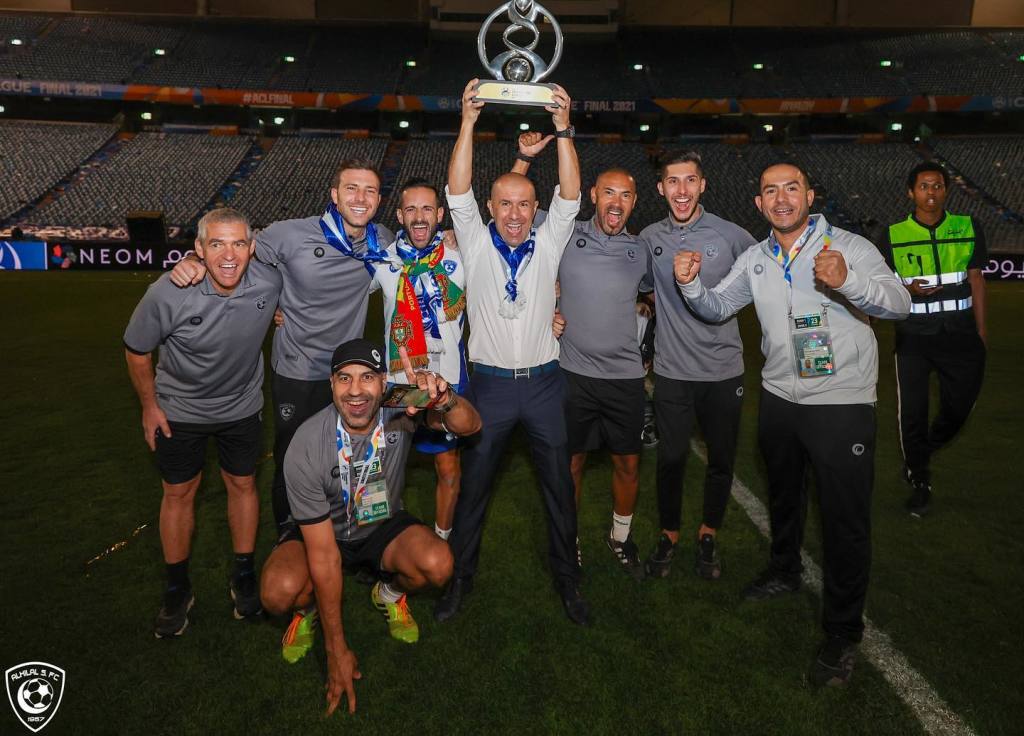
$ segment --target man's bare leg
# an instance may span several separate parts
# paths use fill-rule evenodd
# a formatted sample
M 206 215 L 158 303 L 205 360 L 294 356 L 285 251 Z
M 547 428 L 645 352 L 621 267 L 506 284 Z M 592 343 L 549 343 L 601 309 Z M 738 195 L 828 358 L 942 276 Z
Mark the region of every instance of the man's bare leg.
M 443 588 L 451 577 L 454 565 L 454 559 L 449 546 L 426 526 L 417 524 L 406 528 L 388 544 L 381 558 L 381 569 L 394 575 L 390 581 L 377 583 L 370 594 L 373 603 L 386 619 L 391 637 L 406 643 L 413 643 L 418 640 L 419 632 L 418 627 L 409 610 L 406 593 L 429 587 Z
M 435 532 L 441 539 L 446 540 L 451 532 L 454 511 L 460 488 L 461 472 L 459 452 L 456 448 L 435 455 L 435 468 L 437 481 L 436 492 Z

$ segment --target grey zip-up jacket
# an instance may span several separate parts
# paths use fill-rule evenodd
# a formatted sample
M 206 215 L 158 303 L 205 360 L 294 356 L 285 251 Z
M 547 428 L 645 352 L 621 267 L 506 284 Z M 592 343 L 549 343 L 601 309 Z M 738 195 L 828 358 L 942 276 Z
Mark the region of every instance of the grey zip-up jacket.
M 906 319 L 911 306 L 910 294 L 886 264 L 878 249 L 863 237 L 829 225 L 822 215 L 814 215 L 815 229 L 791 265 L 792 288 L 784 277 L 783 267 L 773 255 L 769 238 L 752 246 L 740 256 L 724 279 L 710 291 L 701 284 L 699 276 L 687 285 L 677 284 L 690 307 L 703 319 L 718 322 L 726 319 L 753 301 L 762 329 L 761 349 L 766 361 L 762 373 L 762 387 L 776 396 L 797 404 L 867 404 L 876 402 L 877 364 L 877 343 L 867 317 Z M 799 378 L 791 335 L 792 316 L 820 313 L 826 304 L 836 369 L 830 376 Z M 823 248 L 826 231 L 831 239 L 830 249 L 843 254 L 849 272 L 845 283 L 834 291 L 814 281 L 814 259 Z

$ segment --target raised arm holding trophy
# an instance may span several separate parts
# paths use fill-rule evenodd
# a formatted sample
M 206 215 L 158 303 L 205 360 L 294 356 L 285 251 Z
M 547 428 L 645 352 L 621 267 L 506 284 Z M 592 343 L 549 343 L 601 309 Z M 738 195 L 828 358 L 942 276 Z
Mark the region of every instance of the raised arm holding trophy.
M 561 256 L 573 230 L 580 203 L 580 171 L 570 121 L 571 100 L 562 86 L 541 86 L 550 96 L 543 108 L 551 114 L 557 151 L 559 184 L 550 203 L 547 220 L 535 227 L 534 219 L 538 204 L 534 184 L 522 174 L 504 173 L 491 184 L 487 207 L 491 220 L 485 224 L 472 189 L 474 128 L 487 98 L 479 93 L 486 87 L 475 78 L 466 85 L 462 98 L 462 123 L 449 166 L 446 197 L 467 275 L 467 315 L 470 325 L 469 352 L 474 364 L 469 390 L 475 397 L 484 425 L 479 437 L 463 449 L 463 482 L 456 508 L 450 545 L 455 559 L 455 572 L 451 583 L 435 609 L 435 619 L 444 622 L 457 614 L 474 584 L 487 508 L 498 469 L 513 428 L 521 423 L 529 435 L 531 454 L 547 512 L 549 566 L 555 588 L 570 621 L 583 626 L 589 622 L 591 609 L 581 593 L 576 535 L 577 523 L 564 414 L 565 382 L 558 365 L 559 347 L 550 327 L 555 305 L 555 283 Z M 532 13 L 547 12 L 532 3 L 516 3 L 516 12 L 532 8 Z M 516 60 L 530 57 L 509 55 L 500 64 L 517 68 Z

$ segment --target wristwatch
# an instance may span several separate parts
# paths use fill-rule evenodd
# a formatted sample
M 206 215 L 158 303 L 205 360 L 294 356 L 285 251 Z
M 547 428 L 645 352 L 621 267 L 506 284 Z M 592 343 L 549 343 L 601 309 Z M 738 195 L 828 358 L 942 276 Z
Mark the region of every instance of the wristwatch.
M 448 398 L 443 404 L 435 405 L 434 410 L 442 414 L 445 414 L 455 407 L 457 400 L 457 394 L 449 386 L 448 393 Z
M 573 125 L 569 125 L 567 128 L 560 131 L 556 131 L 555 136 L 557 138 L 567 138 L 571 139 L 575 137 L 575 128 Z

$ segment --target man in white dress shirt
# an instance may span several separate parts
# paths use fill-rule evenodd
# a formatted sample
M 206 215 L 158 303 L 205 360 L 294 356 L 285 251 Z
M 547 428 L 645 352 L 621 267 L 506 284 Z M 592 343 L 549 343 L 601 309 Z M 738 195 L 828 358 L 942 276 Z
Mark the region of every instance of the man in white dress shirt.
M 555 85 L 554 105 L 544 108 L 552 114 L 557 142 L 559 180 L 545 222 L 533 228 L 538 202 L 531 180 L 515 172 L 502 175 L 493 183 L 487 205 L 493 221 L 484 225 L 471 187 L 474 127 L 484 103 L 476 101 L 475 78 L 464 88 L 461 129 L 449 164 L 447 198 L 466 273 L 467 315 L 470 323 L 469 354 L 474 366 L 467 395 L 480 412 L 484 428 L 463 452 L 463 476 L 450 543 L 456 561 L 452 582 L 434 610 L 439 622 L 454 617 L 472 586 L 478 560 L 483 525 L 497 467 L 514 426 L 521 421 L 529 437 L 531 452 L 547 511 L 549 531 L 549 560 L 555 584 L 569 620 L 581 625 L 589 623 L 589 606 L 580 593 L 575 541 L 577 524 L 564 414 L 565 380 L 558 366 L 559 347 L 550 327 L 555 307 L 555 283 L 562 253 L 574 227 L 580 204 L 580 171 L 569 118 L 570 100 L 564 89 Z

